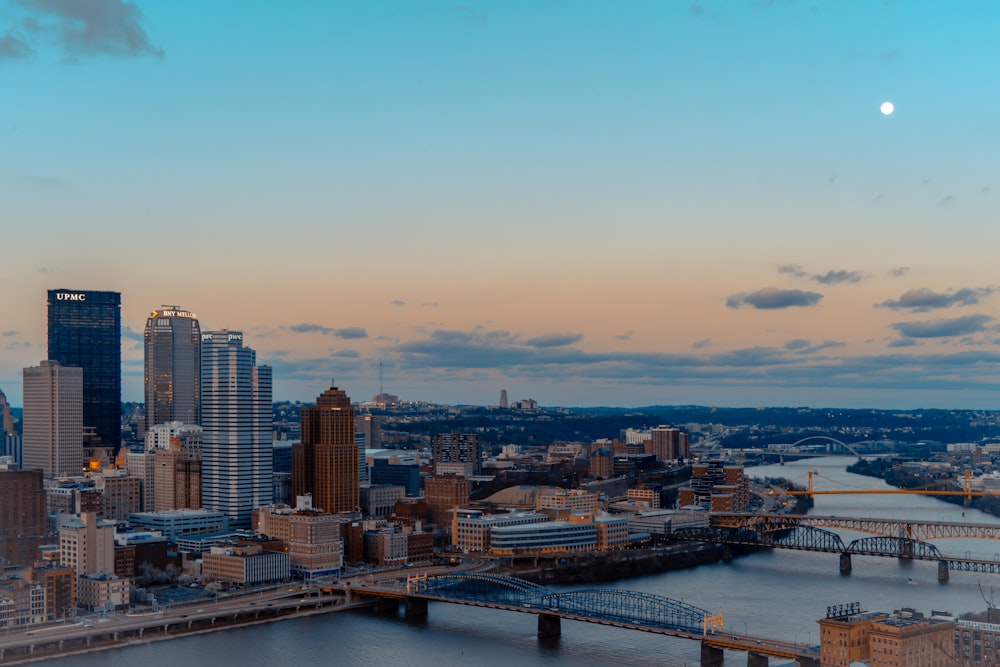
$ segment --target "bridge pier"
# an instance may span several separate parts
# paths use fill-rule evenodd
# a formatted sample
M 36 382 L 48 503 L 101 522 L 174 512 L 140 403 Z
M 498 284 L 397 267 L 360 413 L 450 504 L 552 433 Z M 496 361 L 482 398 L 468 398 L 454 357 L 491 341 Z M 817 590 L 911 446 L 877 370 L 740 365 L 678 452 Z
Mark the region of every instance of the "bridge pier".
M 851 574 L 852 568 L 851 553 L 840 553 L 840 573 L 844 575 Z
M 409 597 L 404 599 L 404 614 L 406 618 L 422 618 L 428 616 L 428 601 L 423 598 L 413 598 Z
M 947 561 L 938 561 L 938 573 L 937 578 L 939 582 L 943 583 L 948 582 L 950 577 L 948 565 Z
M 801 656 L 796 658 L 797 664 L 801 667 L 820 667 L 821 664 L 818 658 L 803 657 Z
M 546 638 L 560 637 L 561 633 L 561 619 L 558 615 L 544 614 L 538 614 L 538 628 L 537 632 L 539 637 Z
M 374 609 L 377 614 L 397 613 L 399 602 L 396 598 L 376 598 Z
M 769 663 L 768 656 L 750 651 L 747 655 L 747 667 L 768 667 Z
M 724 649 L 709 645 L 703 641 L 701 645 L 701 667 L 723 667 L 724 659 Z

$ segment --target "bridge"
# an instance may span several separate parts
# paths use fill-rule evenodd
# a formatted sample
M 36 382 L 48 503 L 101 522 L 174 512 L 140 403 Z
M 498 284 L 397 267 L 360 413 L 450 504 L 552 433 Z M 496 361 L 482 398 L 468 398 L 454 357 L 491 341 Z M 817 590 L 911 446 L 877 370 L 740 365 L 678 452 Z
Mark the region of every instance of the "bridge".
M 852 570 L 851 555 L 858 555 L 938 562 L 938 581 L 947 581 L 951 570 L 1000 575 L 1000 561 L 958 557 L 945 555 L 928 539 L 959 538 L 1000 539 L 1000 525 L 889 519 L 781 514 L 726 513 L 717 512 L 712 514 L 710 526 L 678 529 L 672 536 L 679 540 L 710 542 L 748 546 L 834 553 L 840 554 L 840 572 L 846 574 Z M 841 536 L 826 528 L 836 528 L 874 535 L 845 544 Z
M 562 619 L 592 623 L 701 641 L 701 666 L 706 667 L 721 667 L 725 649 L 747 651 L 749 667 L 766 667 L 769 657 L 798 660 L 801 665 L 819 667 L 818 648 L 774 639 L 743 634 L 721 633 L 722 617 L 685 602 L 643 592 L 615 589 L 556 591 L 518 578 L 488 573 L 455 573 L 445 575 L 409 577 L 406 581 L 396 580 L 363 587 L 338 586 L 352 597 L 374 597 L 382 600 L 382 611 L 394 611 L 402 601 L 407 617 L 426 616 L 429 601 L 459 604 L 533 614 L 538 617 L 538 634 L 542 637 L 560 636 Z

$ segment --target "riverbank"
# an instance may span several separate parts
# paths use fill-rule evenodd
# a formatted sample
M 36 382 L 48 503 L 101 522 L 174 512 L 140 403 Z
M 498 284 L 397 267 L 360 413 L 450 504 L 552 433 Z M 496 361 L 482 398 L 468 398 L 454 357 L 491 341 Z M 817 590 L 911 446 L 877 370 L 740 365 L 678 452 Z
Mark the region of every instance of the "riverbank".
M 23 633 L 19 636 L 0 638 L 0 665 L 6 666 L 38 662 L 54 658 L 151 643 L 220 631 L 233 628 L 267 624 L 275 621 L 370 607 L 370 602 L 349 603 L 341 597 L 331 596 L 305 600 L 279 601 L 261 606 L 248 602 L 246 607 L 188 609 L 180 608 L 170 615 L 148 614 L 131 616 L 125 615 L 97 624 L 65 626 L 41 626 Z

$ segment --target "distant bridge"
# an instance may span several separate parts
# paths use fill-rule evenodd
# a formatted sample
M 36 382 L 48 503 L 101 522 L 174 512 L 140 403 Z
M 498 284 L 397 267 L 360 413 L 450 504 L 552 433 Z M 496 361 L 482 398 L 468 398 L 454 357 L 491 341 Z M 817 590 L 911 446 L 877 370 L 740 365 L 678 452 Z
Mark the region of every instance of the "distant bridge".
M 699 528 L 682 528 L 673 533 L 675 539 L 771 548 L 834 553 L 840 554 L 840 569 L 843 574 L 852 571 L 851 556 L 856 555 L 931 561 L 938 562 L 938 579 L 946 582 L 950 570 L 1000 574 L 1000 561 L 945 556 L 929 539 L 960 538 L 1000 539 L 1000 525 L 898 520 L 894 519 L 860 519 L 847 517 L 734 513 L 713 513 L 710 526 Z M 840 528 L 874 535 L 845 544 L 840 535 L 824 528 Z
M 394 605 L 403 602 L 407 616 L 426 616 L 428 601 L 462 604 L 538 615 L 538 632 L 540 636 L 558 636 L 561 631 L 561 619 L 574 620 L 697 640 L 702 643 L 702 667 L 722 666 L 724 648 L 748 651 L 748 666 L 757 667 L 767 665 L 768 656 L 799 660 L 801 664 L 819 667 L 818 652 L 809 646 L 751 635 L 716 634 L 722 627 L 722 617 L 690 604 L 662 596 L 622 589 L 600 589 L 557 592 L 537 584 L 512 577 L 485 573 L 454 574 L 409 577 L 404 584 L 399 580 L 362 587 L 339 586 L 353 596 L 372 596 Z

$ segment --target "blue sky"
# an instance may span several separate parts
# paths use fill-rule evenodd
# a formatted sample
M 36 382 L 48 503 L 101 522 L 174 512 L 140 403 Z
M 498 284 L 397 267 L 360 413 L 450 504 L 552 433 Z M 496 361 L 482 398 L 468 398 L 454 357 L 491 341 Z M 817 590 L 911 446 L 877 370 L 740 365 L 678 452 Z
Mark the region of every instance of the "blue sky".
M 204 328 L 242 329 L 262 362 L 275 366 L 275 396 L 309 401 L 335 377 L 354 399 L 378 390 L 378 364 L 384 363 L 385 389 L 408 399 L 495 404 L 500 389 L 550 405 L 683 404 L 994 408 L 1000 398 L 1000 359 L 995 270 L 1000 105 L 995 79 L 1000 8 L 991 2 L 705 2 L 226 2 L 86 0 L 0 0 L 0 288 L 5 296 L 0 332 L 0 388 L 19 405 L 21 368 L 45 358 L 45 289 L 110 289 L 123 292 L 125 399 L 141 399 L 141 331 L 149 311 L 168 303 L 196 311 Z M 878 107 L 889 99 L 897 111 L 884 117 Z

